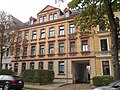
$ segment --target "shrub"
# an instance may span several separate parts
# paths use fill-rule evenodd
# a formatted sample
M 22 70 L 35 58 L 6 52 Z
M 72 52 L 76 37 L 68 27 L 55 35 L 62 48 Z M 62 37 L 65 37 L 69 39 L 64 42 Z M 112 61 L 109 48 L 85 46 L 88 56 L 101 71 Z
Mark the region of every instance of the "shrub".
M 93 85 L 96 86 L 105 86 L 111 83 L 112 81 L 113 83 L 113 76 L 105 75 L 103 76 L 97 76 L 93 77 Z
M 0 75 L 14 75 L 13 71 L 6 69 L 0 69 Z
M 25 70 L 21 75 L 22 79 L 26 82 L 37 83 L 43 84 L 52 83 L 54 79 L 54 73 L 55 72 L 46 70 L 32 69 L 28 69 L 30 70 Z

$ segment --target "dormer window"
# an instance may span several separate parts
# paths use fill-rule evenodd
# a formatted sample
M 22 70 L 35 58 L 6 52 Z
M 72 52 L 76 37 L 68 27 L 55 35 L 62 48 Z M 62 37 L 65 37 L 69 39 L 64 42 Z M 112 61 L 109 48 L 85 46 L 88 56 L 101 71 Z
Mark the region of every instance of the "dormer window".
M 40 23 L 42 23 L 42 17 L 40 17 Z
M 46 22 L 46 16 L 43 17 L 43 22 Z
M 67 12 L 69 11 L 65 12 L 65 17 L 69 17 L 69 12 Z
M 49 16 L 49 21 L 52 21 L 53 19 L 53 15 L 51 13 Z
M 54 16 L 54 20 L 58 19 L 57 18 L 57 13 L 55 13 Z
M 34 21 L 32 20 L 31 19 L 30 24 L 33 25 Z

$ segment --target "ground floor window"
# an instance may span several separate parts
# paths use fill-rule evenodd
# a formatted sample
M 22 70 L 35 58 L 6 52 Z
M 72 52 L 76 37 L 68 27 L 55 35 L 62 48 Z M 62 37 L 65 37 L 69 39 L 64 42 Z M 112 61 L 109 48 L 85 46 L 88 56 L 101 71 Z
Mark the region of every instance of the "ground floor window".
M 48 62 L 48 70 L 53 70 L 53 62 Z
M 18 63 L 15 63 L 14 66 L 14 72 L 17 73 L 18 73 Z
M 110 75 L 110 70 L 109 65 L 109 61 L 102 61 L 103 73 L 103 75 Z
M 43 62 L 39 62 L 38 68 L 42 70 L 43 68 Z
M 60 61 L 59 64 L 59 73 L 64 73 L 64 61 Z
M 30 69 L 34 69 L 34 62 L 31 62 L 30 65 Z
M 22 73 L 25 69 L 26 71 L 26 63 L 22 63 Z

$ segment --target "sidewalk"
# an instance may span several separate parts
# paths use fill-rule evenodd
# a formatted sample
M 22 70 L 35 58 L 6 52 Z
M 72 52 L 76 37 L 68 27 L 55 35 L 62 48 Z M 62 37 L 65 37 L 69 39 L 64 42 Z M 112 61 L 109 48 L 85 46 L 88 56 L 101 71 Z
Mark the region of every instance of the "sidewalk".
M 69 84 L 58 82 L 60 83 L 56 82 L 58 83 L 54 82 L 53 84 L 42 85 L 38 85 L 26 84 L 23 86 L 26 88 L 32 88 L 40 90 L 92 90 L 92 85 L 88 84 Z
M 25 88 L 33 88 L 41 90 L 53 90 L 61 86 L 66 85 L 66 83 L 61 82 L 57 83 L 59 82 L 55 82 L 52 84 L 42 85 L 38 85 L 26 84 L 25 82 L 24 87 Z

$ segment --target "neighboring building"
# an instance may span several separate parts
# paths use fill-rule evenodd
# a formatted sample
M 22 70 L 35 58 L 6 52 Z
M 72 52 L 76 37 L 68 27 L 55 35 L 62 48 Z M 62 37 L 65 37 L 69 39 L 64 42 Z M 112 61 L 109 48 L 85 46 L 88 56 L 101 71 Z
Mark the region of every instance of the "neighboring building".
M 73 19 L 76 12 L 74 13 L 68 9 L 66 8 L 63 13 L 59 8 L 57 8 L 48 5 L 41 11 L 37 14 L 37 19 L 31 18 L 30 17 L 31 22 L 31 26 L 27 28 L 21 29 L 20 30 L 17 36 L 18 36 L 16 40 L 16 53 L 12 62 L 13 71 L 19 74 L 17 75 L 19 75 L 26 69 L 41 69 L 54 70 L 55 74 L 55 81 L 62 82 L 66 82 L 66 80 L 71 83 L 75 82 L 78 83 L 88 83 L 93 76 L 100 75 L 113 75 L 111 64 L 110 47 L 110 42 L 109 31 L 101 32 L 99 28 L 99 26 L 94 29 L 96 31 L 96 35 L 91 35 L 87 34 L 82 36 L 78 33 L 80 31 L 75 28 L 75 27 Z
M 25 24 L 13 16 L 11 15 L 8 16 L 10 23 L 11 24 L 12 24 L 10 28 L 10 30 L 4 30 L 4 35 L 7 35 L 8 31 L 9 33 L 10 39 L 11 37 L 17 30 L 18 29 L 26 26 L 26 24 Z M 2 68 L 5 69 L 12 69 L 12 64 L 11 63 L 13 56 L 12 58 L 12 53 L 10 48 L 7 48 L 11 45 L 9 45 L 10 42 L 7 42 L 8 44 L 8 47 L 4 47 L 6 50 L 6 51 L 3 56 L 2 63 Z M 1 55 L 0 57 L 1 59 Z

